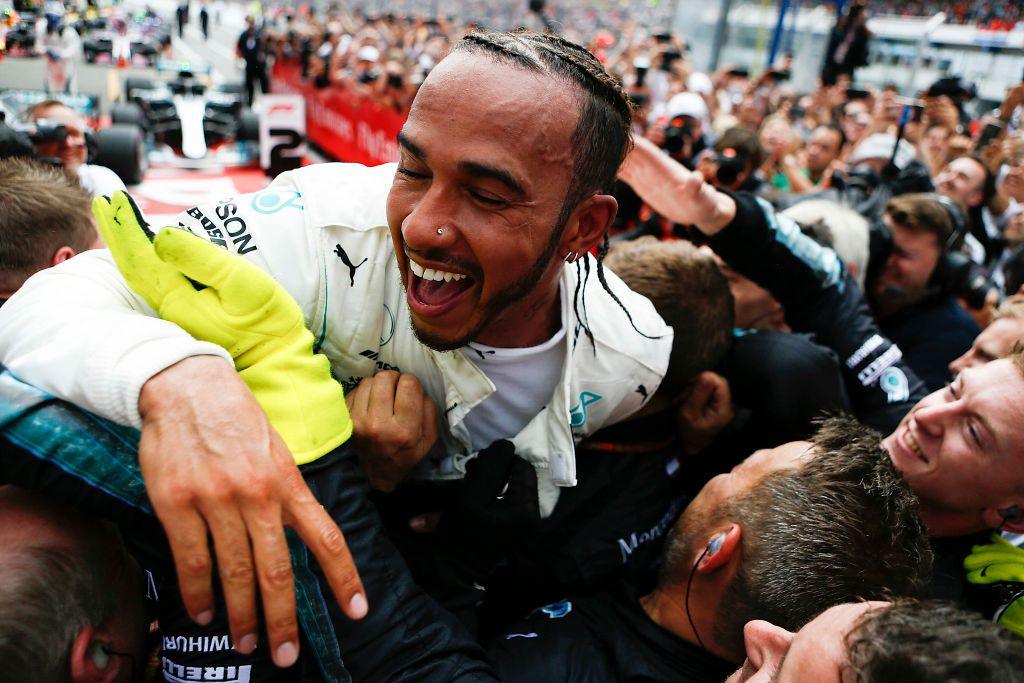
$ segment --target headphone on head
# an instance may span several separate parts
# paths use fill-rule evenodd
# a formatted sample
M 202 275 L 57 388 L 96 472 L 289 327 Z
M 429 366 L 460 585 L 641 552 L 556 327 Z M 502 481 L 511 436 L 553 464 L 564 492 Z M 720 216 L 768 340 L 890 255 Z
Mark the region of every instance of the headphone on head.
M 1005 508 L 998 510 L 998 511 L 1002 518 L 1001 528 L 1010 523 L 1018 524 L 1024 522 L 1024 512 L 1017 505 L 1012 505 L 1009 507 Z
M 966 217 L 961 207 L 947 197 L 938 193 L 932 192 L 922 195 L 926 198 L 940 204 L 946 213 L 952 229 L 942 246 L 943 252 L 951 252 L 961 248 L 969 232 L 969 228 Z
M 957 291 L 968 278 L 973 262 L 964 254 L 959 251 L 964 244 L 969 232 L 969 227 L 966 216 L 960 207 L 946 196 L 934 192 L 922 195 L 939 204 L 943 209 L 949 221 L 951 229 L 945 240 L 940 243 L 940 255 L 929 282 L 930 286 L 943 293 Z

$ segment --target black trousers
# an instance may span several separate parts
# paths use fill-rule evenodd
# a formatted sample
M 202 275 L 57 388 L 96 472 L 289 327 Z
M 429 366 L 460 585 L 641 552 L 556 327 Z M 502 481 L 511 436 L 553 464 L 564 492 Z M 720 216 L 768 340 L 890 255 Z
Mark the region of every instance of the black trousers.
M 255 97 L 255 85 L 259 83 L 261 93 L 268 94 L 270 90 L 269 79 L 265 64 L 259 63 L 247 62 L 245 69 L 245 86 L 248 106 L 252 108 Z

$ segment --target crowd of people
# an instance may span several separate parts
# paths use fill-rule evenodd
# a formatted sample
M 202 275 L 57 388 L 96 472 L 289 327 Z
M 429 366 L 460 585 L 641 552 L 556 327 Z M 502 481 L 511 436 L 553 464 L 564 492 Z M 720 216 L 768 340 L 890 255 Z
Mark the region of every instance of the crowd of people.
M 263 191 L 188 209 L 173 228 L 149 224 L 129 195 L 89 166 L 84 136 L 12 145 L 0 134 L 0 220 L 0 672 L 17 681 L 451 681 L 1024 681 L 1024 435 L 1024 261 L 1024 84 L 1011 89 L 998 109 L 977 113 L 971 87 L 947 78 L 914 98 L 856 87 L 855 72 L 833 67 L 812 94 L 791 91 L 785 62 L 757 75 L 735 67 L 704 74 L 688 60 L 685 42 L 637 22 L 571 40 L 549 32 L 505 32 L 439 20 L 330 10 L 318 19 L 287 14 L 252 23 L 238 44 L 306 61 L 307 77 L 385 97 L 405 116 L 397 165 L 316 164 L 280 175 Z M 76 125 L 56 101 L 34 108 L 38 121 Z

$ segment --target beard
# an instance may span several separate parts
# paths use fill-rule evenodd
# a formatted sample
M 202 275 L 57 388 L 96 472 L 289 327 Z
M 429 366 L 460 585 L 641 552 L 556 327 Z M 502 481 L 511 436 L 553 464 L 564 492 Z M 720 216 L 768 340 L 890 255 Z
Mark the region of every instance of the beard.
M 502 290 L 491 300 L 484 305 L 484 309 L 477 322 L 469 331 L 456 338 L 446 337 L 418 328 L 410 315 L 410 326 L 418 341 L 429 348 L 438 352 L 452 351 L 463 347 L 478 337 L 490 326 L 500 319 L 507 309 L 530 295 L 541 285 L 543 275 L 549 266 L 562 234 L 563 225 L 553 230 L 542 253 L 527 272 Z

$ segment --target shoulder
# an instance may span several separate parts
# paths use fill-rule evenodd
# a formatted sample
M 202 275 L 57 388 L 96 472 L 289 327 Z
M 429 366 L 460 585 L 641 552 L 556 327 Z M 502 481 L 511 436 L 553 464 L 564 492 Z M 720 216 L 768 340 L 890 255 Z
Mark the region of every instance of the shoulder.
M 964 309 L 953 295 L 947 295 L 930 308 L 930 313 L 925 319 L 925 332 L 931 335 L 937 334 L 947 338 L 955 339 L 968 338 L 972 341 L 980 333 L 980 329 L 975 321 Z
M 519 681 L 592 681 L 615 680 L 614 675 L 608 675 L 603 649 L 573 601 L 564 600 L 535 610 L 525 619 L 508 628 L 492 644 L 489 651 L 502 680 L 511 683 Z
M 79 180 L 83 187 L 95 196 L 110 195 L 119 190 L 127 191 L 123 182 L 110 168 L 91 164 L 82 164 L 78 170 Z
M 343 226 L 356 229 L 365 229 L 387 225 L 386 204 L 395 171 L 395 164 L 385 164 L 373 167 L 343 163 L 326 163 L 309 166 L 282 174 L 264 192 L 294 192 L 300 198 L 308 221 L 312 227 Z
M 565 267 L 563 280 L 573 319 L 573 327 L 580 325 L 588 328 L 593 335 L 595 343 L 607 350 L 611 350 L 662 376 L 667 368 L 673 336 L 672 328 L 667 325 L 647 298 L 631 289 L 612 271 L 602 267 L 599 277 L 597 259 L 588 254 L 585 262 L 581 260 Z M 587 343 L 584 332 L 579 332 L 579 343 Z M 601 282 L 602 275 L 607 288 Z

